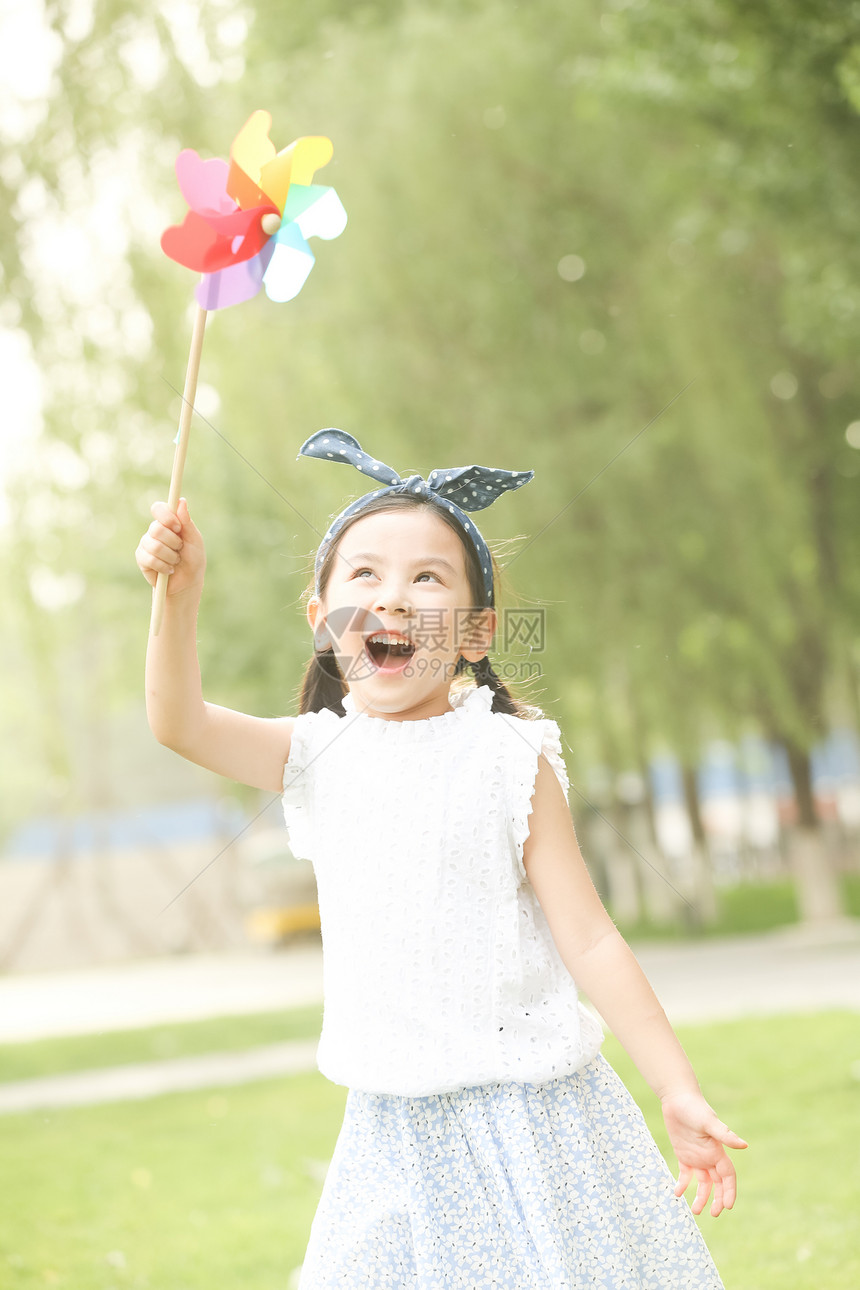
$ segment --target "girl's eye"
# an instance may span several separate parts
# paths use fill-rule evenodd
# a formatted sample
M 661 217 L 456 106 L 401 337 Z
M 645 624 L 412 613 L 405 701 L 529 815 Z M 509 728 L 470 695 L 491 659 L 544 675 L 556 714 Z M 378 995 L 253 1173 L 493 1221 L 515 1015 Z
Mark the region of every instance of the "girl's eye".
M 366 573 L 375 577 L 373 570 L 369 568 L 361 568 L 354 571 L 352 575 L 353 578 L 362 578 Z M 426 578 L 432 578 L 438 581 L 438 575 L 431 571 L 425 571 L 416 576 L 416 581 Z

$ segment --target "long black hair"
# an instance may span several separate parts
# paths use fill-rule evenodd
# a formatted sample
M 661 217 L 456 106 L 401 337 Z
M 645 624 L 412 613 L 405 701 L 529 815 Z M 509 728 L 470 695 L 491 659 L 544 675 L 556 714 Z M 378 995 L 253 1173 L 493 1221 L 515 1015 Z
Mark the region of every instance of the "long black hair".
M 335 541 L 329 545 L 320 567 L 318 582 L 320 596 L 324 595 L 337 547 L 343 535 L 354 522 L 368 515 L 405 507 L 414 508 L 430 505 L 458 536 L 466 556 L 466 571 L 474 609 L 495 607 L 484 605 L 483 578 L 477 553 L 457 522 L 448 511 L 426 496 L 405 494 L 388 494 L 370 502 L 344 524 Z M 329 709 L 340 715 L 345 715 L 342 700 L 348 689 L 333 649 L 315 650 L 306 670 L 301 684 L 299 711 L 304 713 Z M 542 715 L 539 709 L 524 703 L 515 696 L 494 670 L 487 655 L 472 664 L 461 655 L 457 662 L 454 673 L 455 678 L 471 672 L 477 685 L 489 685 L 493 692 L 492 711 L 530 719 Z M 500 574 L 495 558 L 491 555 L 495 585 Z

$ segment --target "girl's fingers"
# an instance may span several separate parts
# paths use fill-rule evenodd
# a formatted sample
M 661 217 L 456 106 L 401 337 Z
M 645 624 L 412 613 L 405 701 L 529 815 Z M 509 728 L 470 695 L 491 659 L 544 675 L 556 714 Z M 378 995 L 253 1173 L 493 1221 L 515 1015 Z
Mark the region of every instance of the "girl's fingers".
M 694 1214 L 698 1214 L 702 1213 L 711 1193 L 712 1185 L 710 1177 L 706 1175 L 705 1177 L 700 1177 L 697 1188 L 693 1204 L 691 1207 Z
M 141 546 L 137 552 L 137 563 L 146 577 L 150 571 L 155 574 L 161 573 L 172 574 L 176 568 L 176 563 L 170 563 L 166 560 L 148 551 Z
M 727 1157 L 724 1161 L 718 1162 L 715 1168 L 716 1175 L 719 1180 L 722 1207 L 728 1209 L 733 1207 L 737 1193 L 737 1182 L 735 1169 Z
M 141 537 L 135 556 L 138 564 L 144 573 L 151 571 L 155 573 L 173 573 L 182 559 L 180 551 L 160 540 L 149 531 Z M 183 543 L 179 542 L 179 548 Z
M 673 1193 L 678 1197 L 682 1196 L 686 1190 L 692 1178 L 692 1170 L 689 1166 L 682 1164 L 679 1171 L 679 1177 Z
M 188 539 L 202 544 L 202 536 L 191 518 L 185 498 L 181 498 L 178 507 L 178 515 L 181 521 L 183 534 Z
M 718 1165 L 708 1170 L 694 1169 L 682 1165 L 675 1189 L 675 1195 L 681 1197 L 694 1176 L 697 1180 L 696 1194 L 691 1204 L 691 1211 L 697 1215 L 703 1212 L 713 1191 L 713 1196 L 710 1212 L 713 1217 L 718 1217 L 723 1210 L 732 1208 L 736 1198 L 736 1178 L 733 1168 L 723 1172 Z
M 180 549 L 175 549 L 148 533 L 141 540 L 140 547 L 154 560 L 163 562 L 173 568 L 181 561 Z
M 147 531 L 149 537 L 177 551 L 181 550 L 183 543 L 181 536 L 177 532 L 163 524 L 161 521 L 154 520 Z
M 718 1168 L 714 1168 L 710 1172 L 713 1185 L 713 1200 L 710 1212 L 713 1217 L 718 1217 L 725 1207 L 725 1191 L 724 1180 L 720 1173 Z
M 724 1147 L 730 1147 L 736 1151 L 742 1151 L 750 1145 L 741 1138 L 712 1112 L 712 1116 L 704 1124 L 704 1131 L 711 1137 L 722 1143 Z
M 181 530 L 181 522 L 177 514 L 170 509 L 165 502 L 157 501 L 152 504 L 151 509 L 151 513 L 156 521 L 160 522 L 166 527 L 171 529 L 178 534 Z
M 153 569 L 158 573 L 163 573 L 170 575 L 176 571 L 176 566 L 168 563 L 165 561 L 157 558 L 153 558 L 149 567 Z
M 157 571 L 154 571 L 150 568 L 149 557 L 139 546 L 135 554 L 137 563 L 140 570 L 147 581 L 154 586 L 157 579 Z
M 150 585 L 155 585 L 158 575 L 175 573 L 182 561 L 184 549 L 188 559 L 188 577 L 202 573 L 205 557 L 202 538 L 190 518 L 184 497 L 175 512 L 163 501 L 152 503 L 151 510 L 153 519 L 146 532 L 141 538 L 135 554 L 138 565 Z
M 749 1144 L 726 1126 L 726 1124 L 714 1116 L 713 1120 L 706 1124 L 705 1128 L 709 1135 L 724 1145 L 737 1149 L 745 1149 Z

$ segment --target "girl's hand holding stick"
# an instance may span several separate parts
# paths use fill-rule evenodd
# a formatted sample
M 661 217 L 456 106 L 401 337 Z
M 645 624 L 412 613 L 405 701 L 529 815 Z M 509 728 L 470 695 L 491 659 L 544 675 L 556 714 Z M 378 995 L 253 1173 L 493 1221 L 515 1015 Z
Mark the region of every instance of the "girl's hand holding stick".
M 153 503 L 151 510 L 153 521 L 141 539 L 136 552 L 137 563 L 147 581 L 155 588 L 162 579 L 168 595 L 173 596 L 192 590 L 202 591 L 206 562 L 205 548 L 202 536 L 191 520 L 185 498 L 180 498 L 176 507 L 161 501 Z

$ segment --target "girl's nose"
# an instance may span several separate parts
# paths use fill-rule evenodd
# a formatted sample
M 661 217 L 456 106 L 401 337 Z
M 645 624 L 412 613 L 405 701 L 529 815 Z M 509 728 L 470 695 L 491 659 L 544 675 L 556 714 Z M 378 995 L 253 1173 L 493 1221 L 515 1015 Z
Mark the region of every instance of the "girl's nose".
M 373 607 L 375 613 L 387 612 L 391 613 L 398 612 L 408 614 L 412 612 L 412 607 L 405 586 L 398 580 L 392 580 L 379 585 Z

